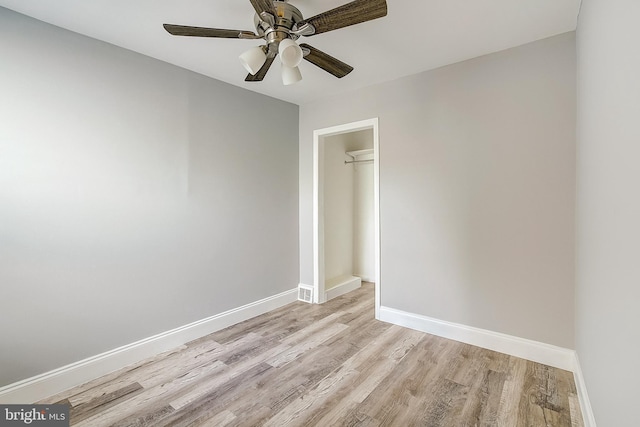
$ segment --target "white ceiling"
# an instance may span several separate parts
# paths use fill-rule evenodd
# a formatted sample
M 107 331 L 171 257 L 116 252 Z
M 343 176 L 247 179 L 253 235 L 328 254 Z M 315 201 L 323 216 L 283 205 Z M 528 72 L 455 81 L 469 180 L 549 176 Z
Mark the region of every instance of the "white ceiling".
M 253 30 L 253 8 L 247 0 L 1 0 L 0 5 L 49 23 L 156 58 L 241 87 L 297 104 L 303 104 L 326 95 L 371 85 L 509 48 L 565 32 L 575 30 L 581 0 L 388 0 L 388 17 L 326 33 L 299 39 L 353 66 L 355 70 L 343 79 L 338 79 L 305 61 L 300 66 L 303 76 L 302 82 L 291 86 L 282 86 L 278 63 L 274 63 L 263 83 L 244 83 L 246 72 L 237 59 L 241 53 L 261 41 L 249 40 L 199 38 L 170 36 L 162 27 L 163 23 L 245 30 Z M 305 16 L 309 17 L 348 2 L 350 0 L 290 0 Z

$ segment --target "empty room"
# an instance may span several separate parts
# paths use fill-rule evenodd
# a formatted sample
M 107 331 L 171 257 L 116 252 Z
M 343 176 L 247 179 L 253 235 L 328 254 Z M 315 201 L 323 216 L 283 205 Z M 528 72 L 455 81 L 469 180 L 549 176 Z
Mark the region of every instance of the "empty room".
M 174 2 L 0 0 L 0 425 L 165 426 L 636 426 L 635 389 L 640 380 L 638 326 L 640 322 L 640 166 L 640 2 L 629 0 L 422 0 L 209 0 Z

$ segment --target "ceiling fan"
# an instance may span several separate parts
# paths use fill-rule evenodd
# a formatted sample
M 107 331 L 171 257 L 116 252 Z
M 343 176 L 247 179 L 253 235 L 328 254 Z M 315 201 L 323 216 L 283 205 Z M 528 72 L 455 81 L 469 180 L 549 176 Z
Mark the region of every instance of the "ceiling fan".
M 304 19 L 300 11 L 285 0 L 249 0 L 255 11 L 254 21 L 256 32 L 250 31 L 197 27 L 169 24 L 163 24 L 166 31 L 173 35 L 203 37 L 249 39 L 264 39 L 267 45 L 256 46 L 240 55 L 240 61 L 249 73 L 244 81 L 253 82 L 262 81 L 277 55 L 280 55 L 282 66 L 282 80 L 285 85 L 296 83 L 303 78 L 298 67 L 302 58 L 341 79 L 352 71 L 353 67 L 305 43 L 298 45 L 295 41 L 301 36 L 311 36 L 376 19 L 387 15 L 387 7 L 386 0 L 356 0 L 307 19 Z

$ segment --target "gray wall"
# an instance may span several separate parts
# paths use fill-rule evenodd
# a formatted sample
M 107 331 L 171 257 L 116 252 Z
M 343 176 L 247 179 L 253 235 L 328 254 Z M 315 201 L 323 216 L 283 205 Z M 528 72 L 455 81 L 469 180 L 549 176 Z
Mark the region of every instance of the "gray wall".
M 312 130 L 374 117 L 380 119 L 381 296 L 385 306 L 570 348 L 574 346 L 574 214 L 575 188 L 575 34 L 568 33 L 527 45 L 305 105 L 300 107 L 300 243 L 301 283 L 313 282 L 312 251 Z
M 298 279 L 298 107 L 234 87 L 116 47 L 68 32 L 0 8 L 0 291 L 0 385 L 4 385 L 296 287 Z
M 637 45 L 640 38 L 640 3 L 636 1 L 612 0 L 583 0 L 578 24 L 577 47 L 578 58 L 577 177 L 578 190 L 577 203 L 576 345 L 589 395 L 598 426 L 638 426 L 637 405 L 637 386 L 640 381 L 640 343 L 638 338 L 640 287 L 640 52 Z

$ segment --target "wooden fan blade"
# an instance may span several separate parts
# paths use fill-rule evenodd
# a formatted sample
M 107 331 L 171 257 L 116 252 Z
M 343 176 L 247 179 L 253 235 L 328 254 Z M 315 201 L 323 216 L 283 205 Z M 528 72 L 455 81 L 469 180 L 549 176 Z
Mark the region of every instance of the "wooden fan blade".
M 262 12 L 267 12 L 274 16 L 276 15 L 273 5 L 272 1 L 270 0 L 249 0 L 258 15 L 260 16 Z
M 300 44 L 300 48 L 305 48 L 309 50 L 309 54 L 305 55 L 303 58 L 322 69 L 332 74 L 337 78 L 341 78 L 353 71 L 353 67 L 307 44 Z
M 314 34 L 318 34 L 357 24 L 383 17 L 387 15 L 387 7 L 386 0 L 356 0 L 346 4 L 299 22 L 297 26 L 299 28 L 305 23 L 311 24 L 315 29 Z
M 169 24 L 162 24 L 166 31 L 173 35 L 182 36 L 208 37 L 221 38 L 257 38 L 258 36 L 254 33 L 250 31 L 236 30 L 197 27 Z
M 257 82 L 262 81 L 267 73 L 273 62 L 275 58 L 275 55 L 271 56 L 268 56 L 265 62 L 255 75 L 249 74 L 246 76 L 245 81 L 250 82 Z

